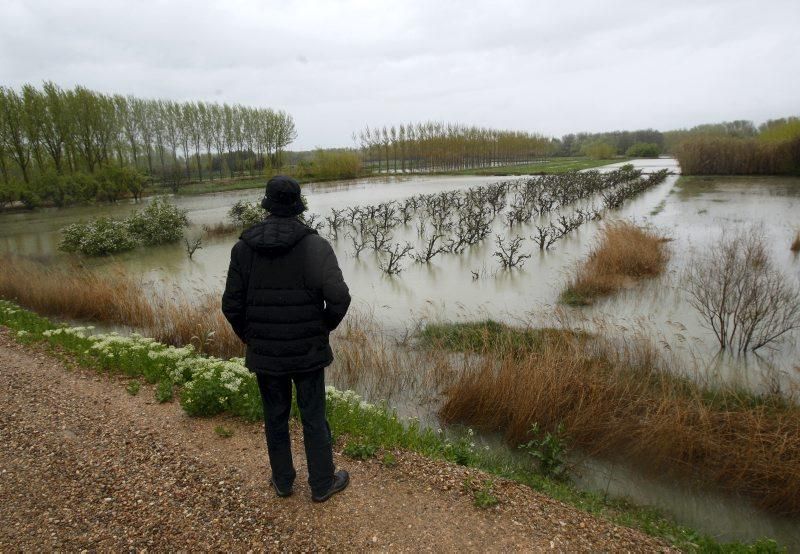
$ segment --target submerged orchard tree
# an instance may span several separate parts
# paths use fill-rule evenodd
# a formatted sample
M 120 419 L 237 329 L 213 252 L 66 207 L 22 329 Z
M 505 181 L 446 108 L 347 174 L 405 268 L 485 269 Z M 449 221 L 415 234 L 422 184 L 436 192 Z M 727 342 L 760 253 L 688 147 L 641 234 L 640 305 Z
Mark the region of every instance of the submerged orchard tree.
M 689 265 L 686 276 L 687 290 L 691 304 L 698 310 L 707 326 L 713 331 L 722 349 L 729 349 L 738 353 L 753 351 L 774 343 L 789 333 L 800 328 L 800 287 L 775 267 L 768 255 L 763 229 L 751 228 L 733 232 L 728 230 L 713 244 L 708 252 L 695 258 Z

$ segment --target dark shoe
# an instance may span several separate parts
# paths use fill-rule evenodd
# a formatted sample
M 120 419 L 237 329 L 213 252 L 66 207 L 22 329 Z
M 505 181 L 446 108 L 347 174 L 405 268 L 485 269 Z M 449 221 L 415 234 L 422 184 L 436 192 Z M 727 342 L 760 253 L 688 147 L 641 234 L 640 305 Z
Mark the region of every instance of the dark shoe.
M 334 481 L 329 490 L 321 495 L 312 495 L 312 500 L 315 502 L 324 502 L 337 493 L 345 489 L 349 483 L 349 475 L 347 471 L 343 470 L 339 470 L 334 475 Z
M 292 495 L 293 491 L 291 487 L 287 490 L 281 490 L 278 486 L 273 478 L 271 478 L 271 483 L 278 497 L 284 498 Z

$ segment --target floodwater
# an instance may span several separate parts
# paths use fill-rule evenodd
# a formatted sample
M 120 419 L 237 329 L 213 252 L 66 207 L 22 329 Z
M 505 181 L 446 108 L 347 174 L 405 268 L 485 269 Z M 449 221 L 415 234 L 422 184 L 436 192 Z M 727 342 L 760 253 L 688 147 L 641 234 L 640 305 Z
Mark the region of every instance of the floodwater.
M 800 385 L 800 349 L 796 337 L 761 355 L 736 359 L 719 356 L 714 338 L 688 303 L 681 285 L 681 276 L 694 251 L 703 251 L 726 229 L 742 225 L 761 224 L 776 265 L 795 279 L 800 279 L 800 258 L 788 249 L 800 221 L 800 178 L 733 178 L 694 179 L 678 185 L 678 175 L 670 175 L 664 182 L 625 202 L 621 209 L 606 213 L 605 219 L 628 218 L 655 226 L 671 238 L 672 257 L 665 276 L 642 283 L 587 308 L 569 309 L 573 315 L 627 332 L 637 329 L 657 338 L 666 350 L 684 362 L 687 373 L 701 372 L 705 377 L 734 381 L 758 391 L 779 386 L 784 392 Z M 532 255 L 521 270 L 501 270 L 493 255 L 495 233 L 507 234 L 505 225 L 499 216 L 488 239 L 458 255 L 444 253 L 427 265 L 404 260 L 405 271 L 396 276 L 385 276 L 379 269 L 376 255 L 366 249 L 357 259 L 344 232 L 331 240 L 357 306 L 372 313 L 388 333 L 401 333 L 421 319 L 470 320 L 489 317 L 510 322 L 542 322 L 552 314 L 559 292 L 581 258 L 590 250 L 601 222 L 587 222 L 558 242 L 553 250 L 542 252 L 527 238 L 524 250 Z M 639 503 L 653 505 L 672 513 L 678 520 L 726 539 L 750 539 L 768 535 L 800 551 L 800 525 L 755 511 L 744 501 L 660 483 L 625 469 L 590 461 L 583 463 L 578 483 L 587 488 L 631 497 Z M 189 260 L 182 244 L 135 250 L 113 259 L 156 283 L 175 283 L 183 288 L 221 291 L 235 235 L 203 239 L 203 247 Z M 452 177 L 395 176 L 376 179 L 304 185 L 310 212 L 326 215 L 330 209 L 378 203 L 426 193 L 467 188 L 513 178 L 462 176 Z M 101 215 L 123 217 L 139 206 L 128 203 L 0 215 L 0 250 L 41 257 L 67 257 L 57 251 L 61 226 Z M 264 192 L 254 189 L 171 199 L 187 211 L 191 224 L 188 236 L 201 236 L 201 225 L 223 222 L 230 206 L 239 200 L 257 201 Z M 666 167 L 678 173 L 674 159 L 637 160 L 633 164 L 647 172 Z M 393 241 L 419 243 L 414 222 L 396 231 Z M 514 234 L 529 237 L 535 226 L 558 216 L 554 213 L 514 229 Z M 89 265 L 105 267 L 112 259 L 86 260 Z M 600 168 L 607 171 L 621 164 Z
M 762 224 L 777 266 L 800 280 L 800 259 L 788 249 L 800 217 L 800 179 L 729 178 L 710 181 L 694 180 L 688 185 L 676 186 L 678 175 L 671 175 L 662 183 L 628 201 L 620 209 L 606 213 L 606 219 L 629 218 L 655 226 L 670 237 L 673 255 L 666 274 L 585 308 L 570 310 L 577 316 L 617 326 L 623 333 L 637 328 L 657 338 L 674 354 L 682 355 L 686 372 L 694 375 L 698 371 L 759 390 L 778 386 L 785 391 L 800 385 L 797 340 L 788 339 L 777 349 L 738 359 L 719 356 L 715 340 L 688 302 L 681 286 L 681 275 L 693 252 L 706 248 L 725 228 L 752 223 Z M 499 216 L 488 239 L 462 253 L 438 255 L 430 264 L 418 264 L 406 258 L 402 274 L 388 277 L 379 270 L 377 254 L 365 249 L 357 259 L 344 232 L 331 239 L 357 306 L 372 313 L 388 332 L 400 332 L 422 319 L 465 320 L 491 318 L 512 322 L 541 322 L 552 313 L 563 284 L 592 245 L 601 222 L 588 222 L 557 242 L 553 250 L 541 252 L 530 238 L 535 225 L 549 222 L 557 212 L 514 228 L 513 234 L 525 237 L 525 252 L 532 254 L 522 269 L 502 270 L 494 256 L 494 234 L 507 235 L 505 224 Z M 181 244 L 134 250 L 114 259 L 153 282 L 178 282 L 182 288 L 221 291 L 235 234 L 225 237 L 203 239 L 203 246 L 190 261 Z M 450 177 L 398 176 L 377 179 L 304 185 L 310 212 L 327 215 L 330 209 L 377 203 L 420 194 L 473 187 L 505 178 L 465 176 Z M 59 229 L 68 223 L 101 215 L 121 217 L 138 207 L 128 203 L 0 215 L 0 250 L 38 256 L 58 256 Z M 201 225 L 224 221 L 229 207 L 238 200 L 257 201 L 263 193 L 259 189 L 173 198 L 173 202 L 187 210 L 192 224 L 188 236 L 201 236 Z M 414 221 L 395 230 L 393 242 L 420 244 Z M 673 159 L 638 160 L 633 164 L 647 172 L 665 167 L 679 171 Z M 95 258 L 86 264 L 104 266 L 111 260 Z M 622 164 L 602 167 L 605 172 Z

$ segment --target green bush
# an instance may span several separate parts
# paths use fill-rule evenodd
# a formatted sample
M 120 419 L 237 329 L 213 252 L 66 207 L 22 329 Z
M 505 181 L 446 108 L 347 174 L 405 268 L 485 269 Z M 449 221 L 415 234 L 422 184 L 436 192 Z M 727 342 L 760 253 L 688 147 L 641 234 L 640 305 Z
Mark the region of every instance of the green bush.
M 254 202 L 250 203 L 240 200 L 233 205 L 228 212 L 228 217 L 234 224 L 243 228 L 247 228 L 260 222 L 266 217 L 267 213 L 261 206 L 259 202 Z
M 12 179 L 7 181 L 3 180 L 0 180 L 0 209 L 8 207 L 20 200 L 20 185 L 14 180 Z
M 527 443 L 520 445 L 520 449 L 537 461 L 540 472 L 545 476 L 556 479 L 564 479 L 567 471 L 566 448 L 566 439 L 563 433 L 563 426 L 559 425 L 555 433 L 545 433 L 540 430 L 538 424 L 534 423 L 530 432 L 533 438 Z
M 130 395 L 135 396 L 139 393 L 141 386 L 140 382 L 137 380 L 133 380 L 127 385 L 126 390 Z
M 355 442 L 350 442 L 345 445 L 343 452 L 346 456 L 356 459 L 364 460 L 375 457 L 377 450 L 377 445 L 357 441 Z
M 601 159 L 607 159 L 612 158 L 617 154 L 615 147 L 607 142 L 600 141 L 596 141 L 586 145 L 583 149 L 583 153 L 591 158 L 600 160 Z
M 310 169 L 311 175 L 317 178 L 326 180 L 355 178 L 359 175 L 361 168 L 361 161 L 358 154 L 352 151 L 333 151 L 317 149 Z
M 135 212 L 126 219 L 130 234 L 140 243 L 144 245 L 154 245 L 175 242 L 183 238 L 184 227 L 188 226 L 187 212 L 171 204 L 165 199 L 156 198 L 144 210 Z
M 62 239 L 58 249 L 68 252 L 78 252 L 90 256 L 105 256 L 134 249 L 137 245 L 137 241 L 130 233 L 126 222 L 102 217 L 90 223 L 76 223 L 69 225 L 62 229 Z
M 182 386 L 180 398 L 181 407 L 191 416 L 212 416 L 226 411 L 252 421 L 258 420 L 263 417 L 262 405 L 255 377 L 238 361 L 225 361 L 214 358 L 195 358 L 179 363 L 179 371 L 183 371 L 182 376 L 191 375 L 191 379 Z
M 173 384 L 171 380 L 167 379 L 162 379 L 164 380 L 159 381 L 156 387 L 155 392 L 155 397 L 156 401 L 160 403 L 164 403 L 173 400 Z
M 652 143 L 643 143 L 639 142 L 634 144 L 627 149 L 626 154 L 628 157 L 647 158 L 657 158 L 660 154 L 660 148 L 658 144 Z

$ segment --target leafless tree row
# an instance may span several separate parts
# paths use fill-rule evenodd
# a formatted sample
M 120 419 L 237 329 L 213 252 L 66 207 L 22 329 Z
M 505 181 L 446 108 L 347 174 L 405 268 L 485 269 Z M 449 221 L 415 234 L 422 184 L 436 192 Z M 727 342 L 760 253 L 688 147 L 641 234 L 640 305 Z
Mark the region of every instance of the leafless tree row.
M 575 206 L 580 202 L 597 195 L 619 190 L 624 198 L 638 193 L 663 179 L 664 173 L 642 179 L 640 172 L 628 167 L 603 174 L 595 171 L 504 181 L 468 189 L 416 195 L 405 199 L 332 210 L 323 218 L 316 214 L 306 216 L 306 223 L 319 230 L 325 229 L 332 239 L 346 238 L 351 246 L 351 254 L 357 258 L 367 249 L 377 254 L 380 268 L 388 274 L 400 273 L 409 259 L 417 263 L 429 263 L 438 255 L 462 253 L 487 239 L 496 225 L 502 225 L 506 236 L 495 236 L 495 256 L 503 268 L 521 267 L 531 254 L 524 252 L 525 238 L 517 236 L 516 227 L 534 223 L 536 232 L 529 238 L 541 250 L 548 250 L 558 241 L 586 222 L 599 219 L 603 213 L 594 206 Z M 418 245 L 395 241 L 396 230 L 410 228 L 414 221 Z M 540 223 L 542 216 L 553 215 L 547 224 Z

